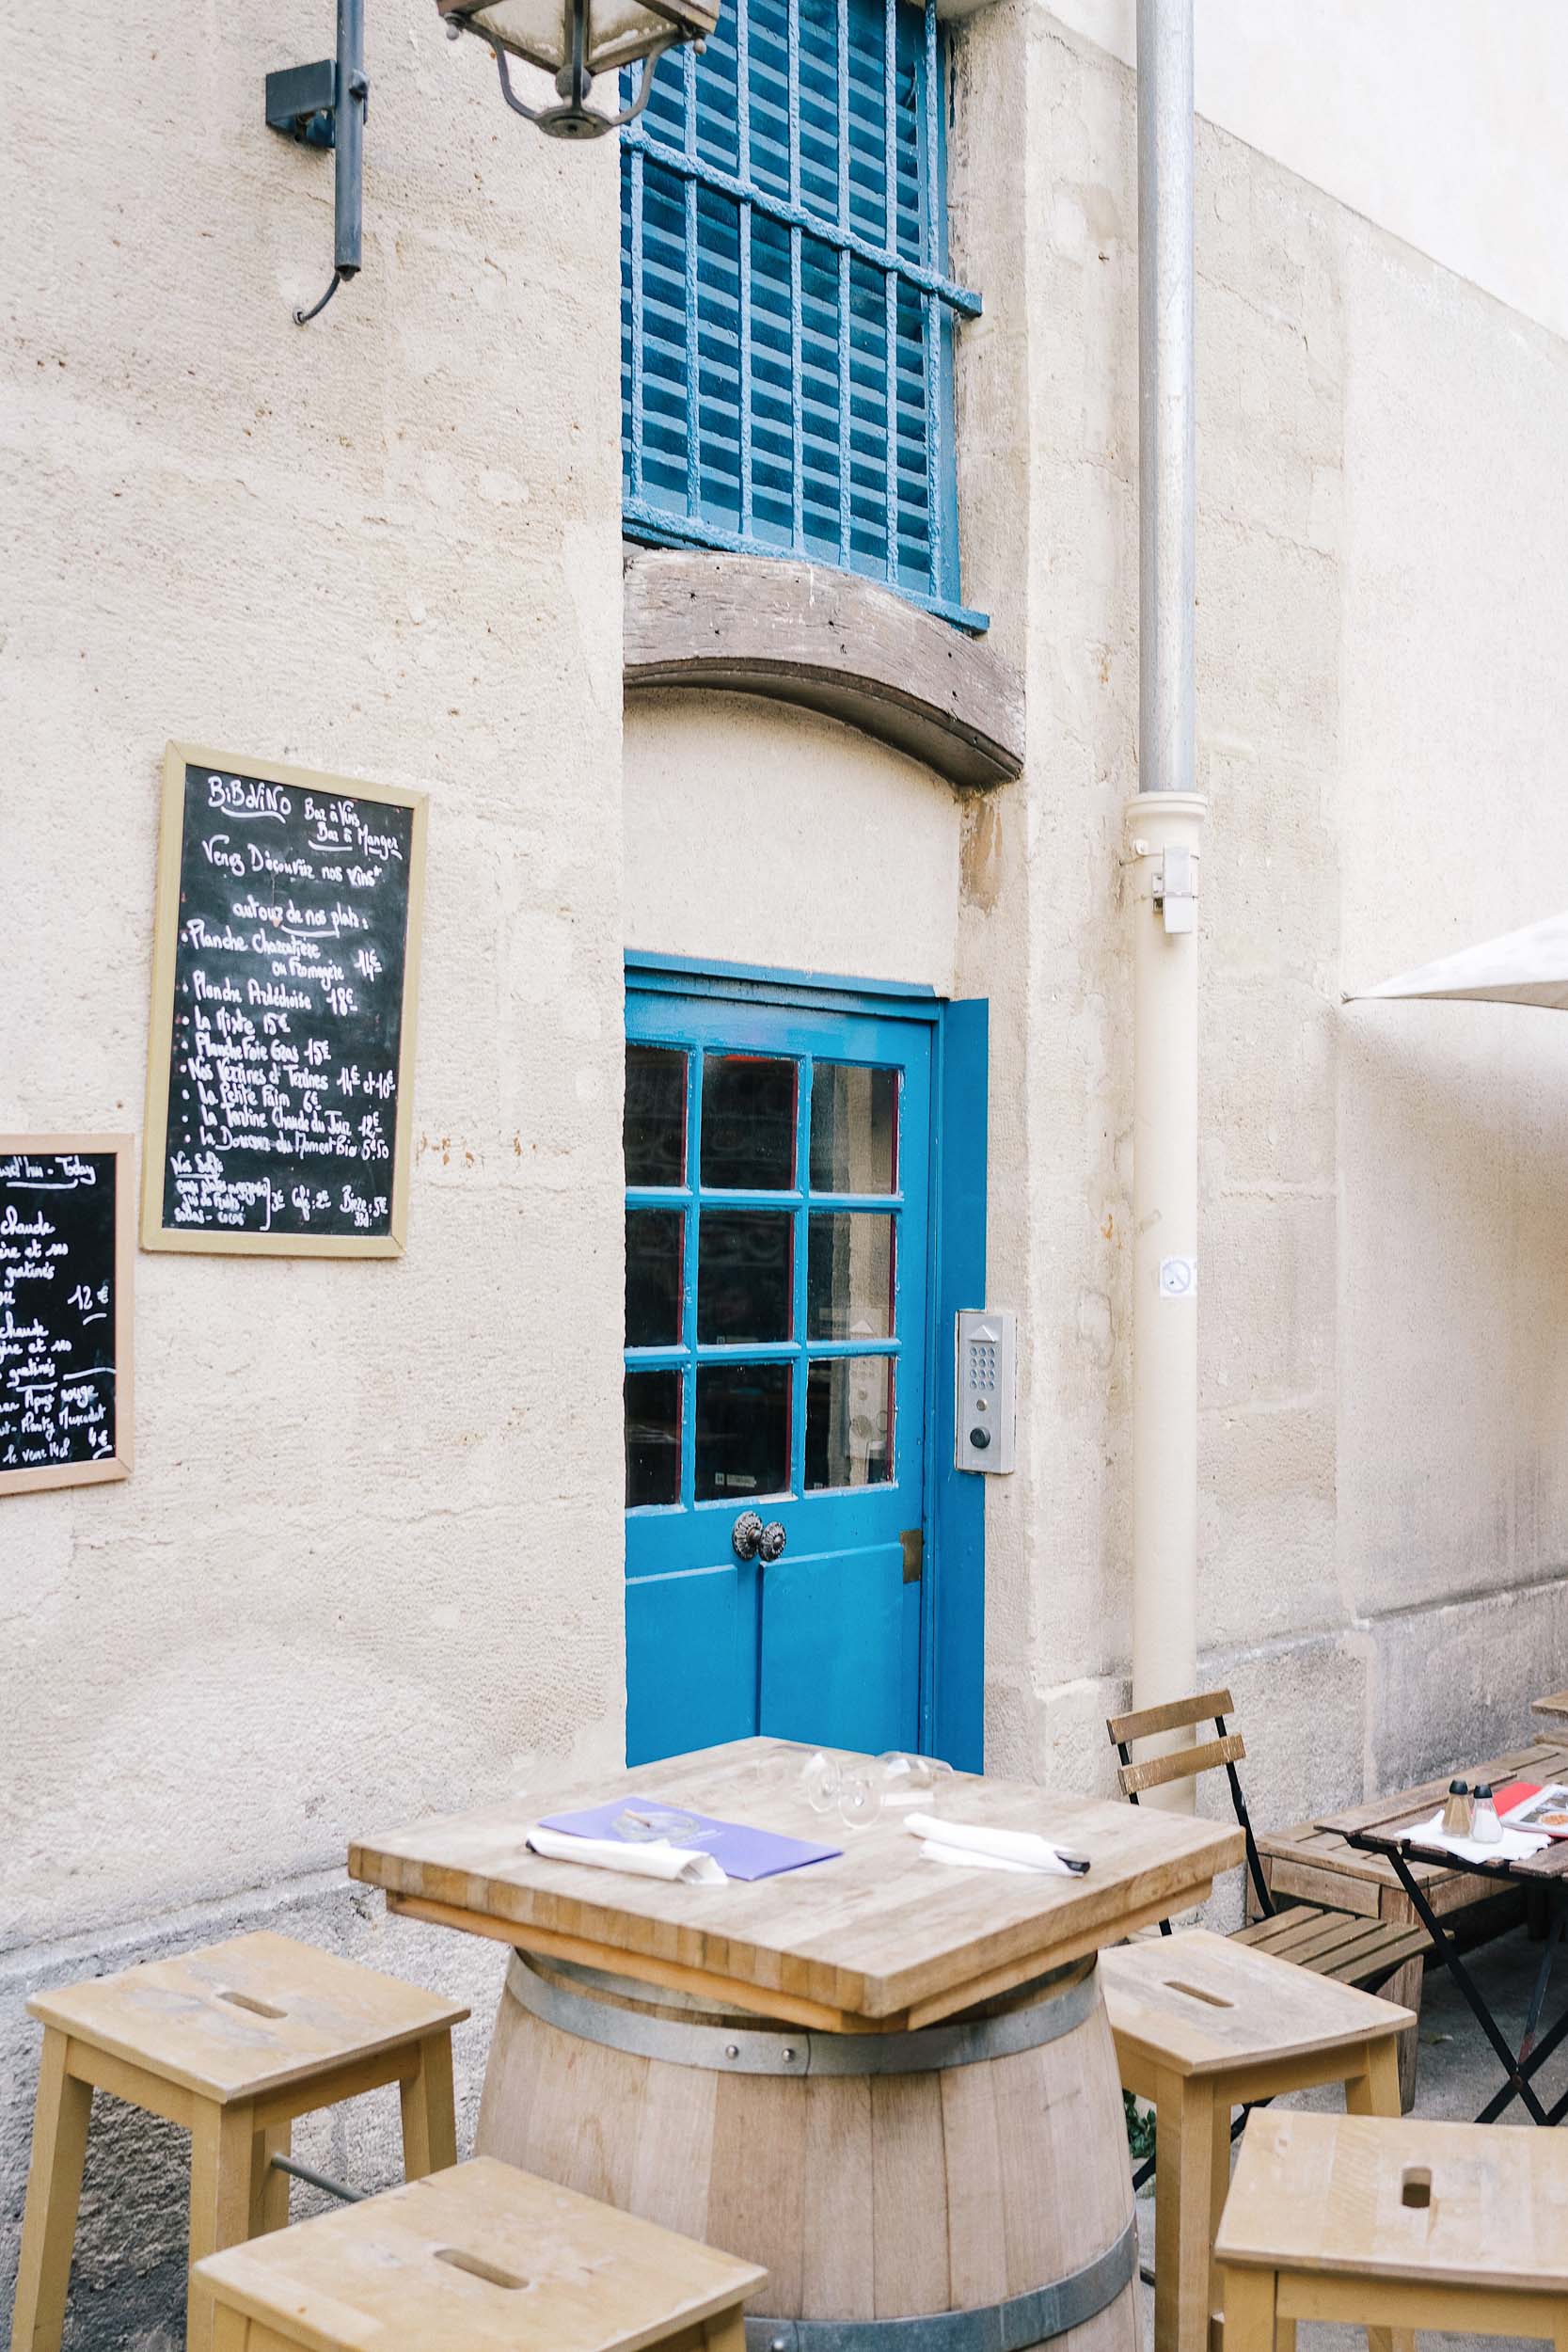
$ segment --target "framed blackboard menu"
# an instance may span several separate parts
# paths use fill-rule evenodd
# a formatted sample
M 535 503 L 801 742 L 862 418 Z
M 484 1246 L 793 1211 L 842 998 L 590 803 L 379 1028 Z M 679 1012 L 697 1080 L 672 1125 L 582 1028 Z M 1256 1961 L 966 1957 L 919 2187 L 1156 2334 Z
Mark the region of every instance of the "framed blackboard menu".
M 356 1256 L 396 1255 L 404 1248 L 426 796 L 169 744 L 166 761 L 155 934 L 141 1239 L 148 1249 Z
M 0 1493 L 105 1481 L 127 1477 L 133 1460 L 133 1139 L 127 1135 L 0 1135 Z

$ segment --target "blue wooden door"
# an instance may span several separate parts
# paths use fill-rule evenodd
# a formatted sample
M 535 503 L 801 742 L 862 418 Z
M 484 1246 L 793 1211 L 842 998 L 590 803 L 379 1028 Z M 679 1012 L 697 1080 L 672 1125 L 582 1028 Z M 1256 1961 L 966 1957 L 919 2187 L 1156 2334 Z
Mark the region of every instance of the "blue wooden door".
M 921 1021 L 630 989 L 627 995 L 626 1358 L 627 1754 L 633 1763 L 757 1732 L 871 1751 L 918 1745 L 926 1425 L 929 1186 L 932 1157 L 930 1027 Z M 778 1557 L 744 1557 L 747 1514 L 784 1533 Z

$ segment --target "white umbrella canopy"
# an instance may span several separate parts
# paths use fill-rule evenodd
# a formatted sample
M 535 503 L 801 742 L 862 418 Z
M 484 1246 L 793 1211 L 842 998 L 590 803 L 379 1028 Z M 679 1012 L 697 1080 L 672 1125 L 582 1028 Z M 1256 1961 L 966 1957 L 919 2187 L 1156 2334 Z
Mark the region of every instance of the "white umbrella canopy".
M 1345 1002 L 1385 999 L 1419 999 L 1513 1003 L 1568 1011 L 1568 913 L 1564 913 L 1407 972 L 1370 989 L 1346 993 Z

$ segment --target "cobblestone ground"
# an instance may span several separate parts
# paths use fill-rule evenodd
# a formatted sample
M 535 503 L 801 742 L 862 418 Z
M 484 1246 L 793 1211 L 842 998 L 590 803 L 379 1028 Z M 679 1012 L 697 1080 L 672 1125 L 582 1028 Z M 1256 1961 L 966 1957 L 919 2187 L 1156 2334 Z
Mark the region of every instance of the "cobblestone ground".
M 1500 2083 L 1500 2071 L 1481 2029 L 1445 1970 L 1429 1969 L 1423 2002 L 1416 2115 L 1470 2122 Z M 1516 2047 L 1542 1949 L 1521 1930 L 1469 1956 L 1469 1969 Z M 1298 2352 L 1365 2352 L 1365 2333 L 1349 2328 L 1302 2324 L 1298 2333 Z M 1481 2347 L 1533 2344 L 1537 2340 L 1421 2332 L 1418 2352 L 1481 2352 Z M 1568 2049 L 1555 2055 L 1535 2083 L 1546 2106 L 1568 2087 Z M 1547 2026 L 1568 2001 L 1568 1956 L 1560 1954 L 1543 2014 Z M 1138 2201 L 1140 2243 L 1146 2266 L 1151 2266 L 1154 2239 L 1154 2202 L 1151 2196 Z M 1153 2290 L 1147 2279 L 1141 2290 L 1143 2352 L 1153 2352 Z M 1327 2092 L 1301 2094 L 1282 2104 L 1333 2108 L 1338 2101 Z M 1510 2112 L 1515 2123 L 1524 2120 L 1517 2104 Z M 1509 2128 L 1507 2118 L 1495 2128 Z

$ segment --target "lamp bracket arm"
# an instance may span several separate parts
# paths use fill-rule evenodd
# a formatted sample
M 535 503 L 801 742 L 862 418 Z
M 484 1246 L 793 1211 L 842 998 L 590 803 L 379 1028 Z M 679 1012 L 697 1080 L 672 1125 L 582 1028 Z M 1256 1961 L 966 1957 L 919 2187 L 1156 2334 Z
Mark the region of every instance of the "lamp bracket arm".
M 682 35 L 673 33 L 652 47 L 641 62 L 641 74 L 636 95 L 630 106 L 612 117 L 598 118 L 606 131 L 619 128 L 638 119 L 643 113 L 651 97 L 654 71 L 662 56 L 681 42 Z M 515 92 L 511 80 L 505 51 L 485 30 L 464 20 L 455 18 L 451 22 L 484 40 L 495 56 L 503 98 L 509 108 L 527 121 L 538 125 L 552 109 L 536 109 L 524 103 Z
M 642 115 L 651 96 L 655 69 L 664 55 L 671 49 L 679 45 L 679 36 L 673 36 L 650 50 L 642 61 L 641 76 L 635 99 L 629 107 L 610 119 L 609 128 L 620 128 L 635 120 Z
M 503 98 L 510 109 L 531 123 L 537 124 L 541 119 L 541 111 L 528 105 L 515 95 L 512 86 L 506 56 L 501 46 L 479 27 L 465 27 L 476 31 L 490 46 L 495 56 Z

